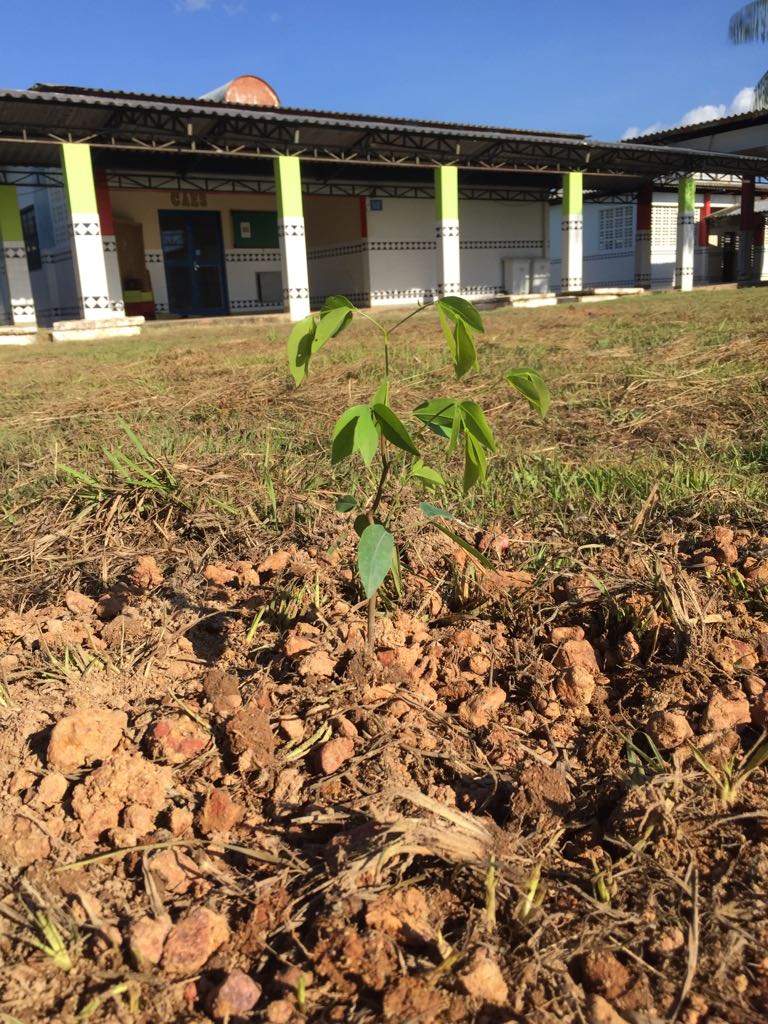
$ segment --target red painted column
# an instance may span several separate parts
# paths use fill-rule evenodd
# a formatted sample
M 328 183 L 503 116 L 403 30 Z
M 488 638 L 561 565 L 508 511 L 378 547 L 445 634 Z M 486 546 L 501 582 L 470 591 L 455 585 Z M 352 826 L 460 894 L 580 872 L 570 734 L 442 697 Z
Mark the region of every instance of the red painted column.
M 94 173 L 94 182 L 104 253 L 110 304 L 113 315 L 123 315 L 125 310 L 121 279 L 117 254 L 117 248 L 111 203 L 106 172 L 97 169 Z
M 711 195 L 707 193 L 703 195 L 703 207 L 701 211 L 699 225 L 699 238 L 698 242 L 699 246 L 707 246 L 709 233 L 707 219 L 711 214 Z

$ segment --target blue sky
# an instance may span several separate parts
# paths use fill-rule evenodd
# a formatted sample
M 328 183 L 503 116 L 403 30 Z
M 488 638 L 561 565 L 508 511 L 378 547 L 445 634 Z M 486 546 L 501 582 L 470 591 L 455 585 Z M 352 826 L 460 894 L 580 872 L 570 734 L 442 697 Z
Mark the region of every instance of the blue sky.
M 641 4 L 621 0 L 533 3 L 520 0 L 382 0 L 130 0 L 0 0 L 5 31 L 0 86 L 22 88 L 39 80 L 194 97 L 244 72 L 263 76 L 275 87 L 284 105 L 588 133 L 602 139 L 622 138 L 628 130 L 675 125 L 700 106 L 711 116 L 744 108 L 749 96 L 741 91 L 755 83 L 768 66 L 768 45 L 731 46 L 727 38 L 727 21 L 739 0 L 646 0 Z

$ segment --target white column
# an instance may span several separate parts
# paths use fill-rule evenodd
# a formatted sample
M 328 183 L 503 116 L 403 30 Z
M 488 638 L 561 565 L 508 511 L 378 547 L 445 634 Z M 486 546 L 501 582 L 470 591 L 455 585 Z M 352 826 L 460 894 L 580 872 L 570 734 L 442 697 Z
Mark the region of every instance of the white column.
M 301 175 L 299 157 L 281 156 L 274 159 L 278 206 L 278 233 L 280 242 L 282 262 L 284 307 L 289 313 L 291 321 L 300 321 L 310 314 L 310 303 L 305 226 L 301 187 Z
M 583 172 L 569 172 L 563 176 L 563 193 L 561 226 L 562 234 L 562 276 L 561 289 L 563 293 L 580 293 L 583 288 Z
M 460 241 L 458 183 L 458 168 L 454 166 L 442 166 L 435 169 L 436 229 L 437 253 L 437 296 L 461 295 Z
M 693 177 L 687 176 L 681 178 L 679 183 L 678 202 L 677 243 L 675 279 L 675 287 L 682 291 L 692 291 L 694 280 L 695 230 L 695 181 Z
M 106 174 L 98 171 L 94 176 L 97 204 L 101 231 L 110 305 L 113 315 L 117 316 L 124 315 L 124 305 L 122 284 L 117 253 L 117 245 L 112 214 L 111 202 Z
M 0 238 L 11 307 L 11 323 L 15 326 L 36 325 L 36 314 L 18 203 L 16 186 L 11 185 L 0 185 Z
M 85 320 L 112 318 L 121 314 L 113 310 L 110 298 L 103 242 L 90 151 L 90 147 L 85 144 L 68 143 L 62 145 L 62 163 L 70 216 L 70 222 L 74 268 L 81 316 Z

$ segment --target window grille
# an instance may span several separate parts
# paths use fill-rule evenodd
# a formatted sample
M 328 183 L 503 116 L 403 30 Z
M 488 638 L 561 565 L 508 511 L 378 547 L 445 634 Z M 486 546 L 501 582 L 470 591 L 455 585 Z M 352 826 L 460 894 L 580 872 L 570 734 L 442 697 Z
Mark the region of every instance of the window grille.
M 599 246 L 601 251 L 612 252 L 632 249 L 634 242 L 634 211 L 630 204 L 625 205 L 609 206 L 600 210 L 599 236 Z

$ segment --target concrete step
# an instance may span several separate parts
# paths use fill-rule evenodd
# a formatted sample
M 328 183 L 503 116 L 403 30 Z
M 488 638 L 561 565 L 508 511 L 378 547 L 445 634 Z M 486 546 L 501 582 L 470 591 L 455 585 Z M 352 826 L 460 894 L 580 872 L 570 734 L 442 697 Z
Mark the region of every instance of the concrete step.
M 143 315 L 134 317 L 123 317 L 58 321 L 53 323 L 50 333 L 50 340 L 54 342 L 102 340 L 135 337 L 139 336 L 145 321 Z

